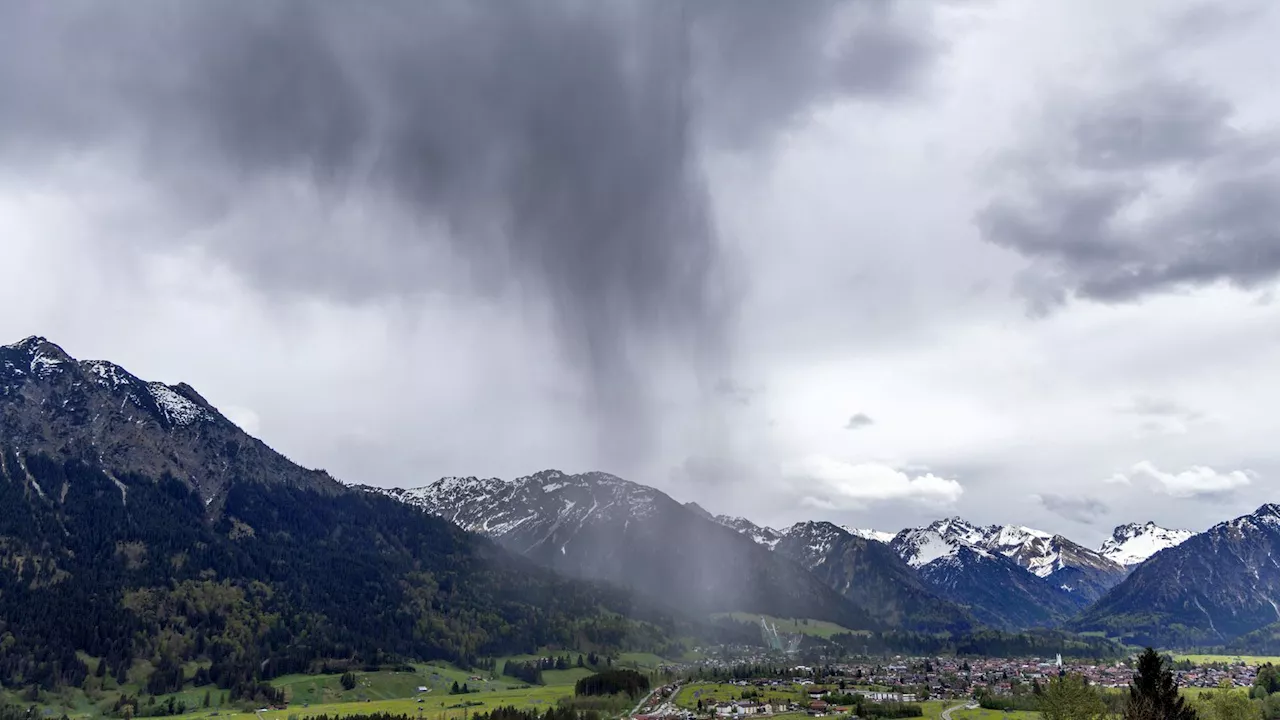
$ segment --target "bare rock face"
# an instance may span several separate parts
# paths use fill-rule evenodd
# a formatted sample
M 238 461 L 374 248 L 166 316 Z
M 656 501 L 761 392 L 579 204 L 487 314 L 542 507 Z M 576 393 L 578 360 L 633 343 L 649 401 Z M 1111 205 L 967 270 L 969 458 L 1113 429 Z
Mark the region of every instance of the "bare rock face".
M 343 492 L 343 486 L 322 471 L 302 469 L 240 429 L 184 382 L 176 385 L 145 381 L 109 361 L 76 361 L 57 345 L 41 337 L 32 337 L 0 348 L 0 446 L 62 458 L 78 458 L 114 473 L 133 472 L 157 478 L 170 474 L 195 490 L 210 512 L 216 514 L 230 484 L 239 481 L 277 483 L 329 493 Z

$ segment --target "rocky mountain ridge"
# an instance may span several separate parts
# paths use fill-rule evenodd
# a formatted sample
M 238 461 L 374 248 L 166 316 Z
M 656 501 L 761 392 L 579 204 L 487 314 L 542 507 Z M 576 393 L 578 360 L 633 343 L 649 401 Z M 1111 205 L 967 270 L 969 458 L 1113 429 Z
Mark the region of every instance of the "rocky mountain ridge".
M 573 474 L 548 470 L 510 481 L 472 478 L 444 478 L 417 489 L 379 491 L 489 538 L 554 570 L 573 576 L 609 581 L 703 612 L 750 612 L 786 617 L 807 617 L 828 620 L 852 629 L 885 628 L 885 619 L 840 595 L 794 561 L 738 534 L 696 509 L 681 504 L 656 489 L 600 472 Z
M 344 487 L 322 471 L 303 469 L 233 424 L 189 385 L 144 381 L 116 364 L 99 360 L 79 361 L 45 338 L 34 336 L 0 348 L 0 437 L 8 444 L 60 458 L 77 458 L 113 472 L 137 472 L 153 477 L 171 476 L 192 487 L 215 514 L 229 484 L 237 479 L 277 483 L 329 493 L 342 492 Z

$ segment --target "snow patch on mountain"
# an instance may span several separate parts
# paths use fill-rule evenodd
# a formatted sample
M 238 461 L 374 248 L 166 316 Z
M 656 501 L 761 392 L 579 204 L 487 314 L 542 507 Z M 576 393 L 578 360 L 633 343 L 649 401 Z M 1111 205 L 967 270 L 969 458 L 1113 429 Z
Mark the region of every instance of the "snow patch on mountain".
M 753 541 L 770 549 L 774 549 L 780 540 L 782 540 L 785 534 L 771 527 L 757 525 L 746 518 L 724 515 L 719 515 L 712 517 L 716 522 L 732 529 L 749 538 Z
M 522 551 L 544 540 L 553 533 L 582 528 L 596 522 L 621 519 L 625 522 L 652 516 L 659 491 L 601 472 L 571 475 L 555 470 L 546 471 L 508 481 L 495 478 L 445 477 L 419 488 L 383 490 L 368 488 L 447 519 L 465 529 L 495 538 L 518 537 Z
M 1139 564 L 1162 550 L 1179 545 L 1195 534 L 1189 530 L 1163 528 L 1149 521 L 1143 524 L 1131 523 L 1116 527 L 1111 538 L 1105 541 L 1100 549 L 1100 553 L 1105 557 L 1126 567 Z
M 114 390 L 122 386 L 131 384 L 131 375 L 115 364 L 104 361 L 85 361 L 82 365 L 94 381 Z
M 907 564 L 918 569 L 942 559 L 955 557 L 962 548 L 971 549 L 982 555 L 989 554 L 973 542 L 975 527 L 957 518 L 952 518 L 934 522 L 927 527 L 908 529 L 898 534 L 893 541 L 893 547 Z
M 183 427 L 193 424 L 201 420 L 207 420 L 212 418 L 207 411 L 172 388 L 160 382 L 152 382 L 147 384 L 147 388 L 165 418 L 173 425 Z
M 842 530 L 858 537 L 879 542 L 886 544 L 890 543 L 896 535 L 896 533 L 887 532 L 870 529 L 858 528 L 850 526 L 839 526 Z

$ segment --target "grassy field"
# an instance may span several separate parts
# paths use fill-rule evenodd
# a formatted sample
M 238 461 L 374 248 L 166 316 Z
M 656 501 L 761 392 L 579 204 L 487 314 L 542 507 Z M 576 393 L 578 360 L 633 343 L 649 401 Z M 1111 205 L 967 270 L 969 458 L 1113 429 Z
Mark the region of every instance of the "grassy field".
M 194 688 L 155 698 L 155 705 L 165 704 L 171 697 L 192 710 L 179 718 L 208 718 L 216 714 L 217 720 L 285 720 L 293 716 L 300 720 L 317 715 L 343 716 L 373 712 L 406 714 L 426 720 L 460 720 L 467 716 L 501 706 L 513 705 L 522 708 L 543 708 L 554 706 L 561 698 L 572 697 L 575 681 L 594 672 L 586 667 L 543 671 L 544 686 L 529 687 L 512 677 L 494 677 L 488 672 L 464 671 L 443 663 L 414 665 L 414 672 L 398 671 L 356 672 L 357 685 L 349 690 L 341 686 L 341 675 L 293 675 L 276 678 L 271 685 L 285 689 L 289 710 L 256 713 L 243 706 L 224 706 L 225 691 L 212 687 Z M 39 706 L 52 715 L 66 714 L 74 718 L 104 718 L 103 705 L 109 707 L 119 694 L 139 695 L 139 685 L 132 681 L 118 688 L 111 680 L 105 688 L 91 696 L 76 688 L 43 698 Z M 614 665 L 642 669 L 655 667 L 663 661 L 654 655 L 637 654 L 621 656 Z M 15 694 L 0 690 L 0 702 L 28 705 Z M 466 684 L 472 693 L 455 695 L 448 694 L 454 683 Z M 499 665 L 509 659 L 528 660 L 533 656 L 500 659 Z M 139 668 L 137 674 L 142 678 L 150 668 Z M 204 707 L 207 694 L 210 706 Z
M 621 653 L 618 658 L 614 663 L 615 667 L 633 668 L 639 670 L 651 670 L 656 668 L 661 665 L 666 664 L 668 661 L 652 653 Z
M 1280 656 L 1231 655 L 1195 654 L 1174 654 L 1175 660 L 1188 660 L 1197 664 L 1218 663 L 1237 664 L 1242 662 L 1249 665 L 1260 665 L 1268 663 L 1280 664 Z
M 780 618 L 769 616 L 763 616 L 771 624 L 776 624 L 778 631 L 784 634 L 802 634 L 825 638 L 837 634 L 855 632 L 836 624 L 825 621 L 808 619 Z M 712 617 L 730 617 L 739 622 L 759 623 L 761 615 L 746 613 L 728 613 L 716 615 Z
M 1007 712 L 980 708 L 972 709 L 957 709 L 952 715 L 953 720 L 1038 720 L 1041 716 L 1039 712 L 1029 711 L 1011 711 Z
M 959 701 L 947 700 L 948 701 L 933 700 L 921 702 L 923 714 L 923 720 L 938 720 L 941 716 L 942 711 L 946 708 L 958 704 Z
M 322 714 L 334 717 L 381 712 L 410 715 L 428 720 L 461 720 L 467 716 L 504 706 L 541 709 L 555 706 L 561 698 L 572 695 L 572 688 L 567 686 L 541 686 L 525 688 L 514 688 L 464 695 L 428 695 L 420 702 L 412 698 L 323 703 L 293 706 L 286 710 L 259 712 L 220 712 L 217 717 L 221 720 L 287 720 L 291 715 L 300 720 Z M 189 719 L 206 718 L 212 714 L 209 709 L 176 717 Z
M 674 704 L 680 707 L 694 709 L 700 700 L 705 704 L 724 702 L 741 699 L 744 692 L 753 691 L 758 692 L 758 699 L 768 702 L 800 702 L 808 699 L 803 693 L 802 686 L 790 684 L 772 688 L 748 688 L 725 683 L 692 683 L 681 688 L 674 699 Z

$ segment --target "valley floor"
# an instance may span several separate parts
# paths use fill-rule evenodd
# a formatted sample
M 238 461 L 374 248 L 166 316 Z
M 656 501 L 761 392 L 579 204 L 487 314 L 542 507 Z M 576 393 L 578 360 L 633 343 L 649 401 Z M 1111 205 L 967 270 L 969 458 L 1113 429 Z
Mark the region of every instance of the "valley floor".
M 458 720 L 499 707 L 512 706 L 523 709 L 543 709 L 556 706 L 562 698 L 573 697 L 575 681 L 594 672 L 586 668 L 542 671 L 544 685 L 530 686 L 514 678 L 461 670 L 443 663 L 414 665 L 415 671 L 356 672 L 357 685 L 350 689 L 343 688 L 340 675 L 292 675 L 276 678 L 271 684 L 286 691 L 287 709 L 275 710 L 227 701 L 226 692 L 215 687 L 196 687 L 146 700 L 137 716 L 139 720 L 171 699 L 192 709 L 183 714 L 162 716 L 174 720 L 214 719 L 219 720 L 298 720 L 321 715 L 336 717 L 374 713 L 402 714 L 425 720 Z M 45 716 L 56 717 L 65 714 L 72 718 L 108 718 L 106 711 L 120 694 L 138 696 L 139 688 L 133 683 L 90 697 L 78 688 L 42 698 L 37 706 Z M 616 665 L 651 669 L 662 660 L 649 654 L 623 654 Z M 26 707 L 33 704 L 18 695 L 0 690 L 0 703 Z M 471 692 L 451 695 L 453 684 L 466 685 Z M 518 661 L 533 657 L 501 658 Z

